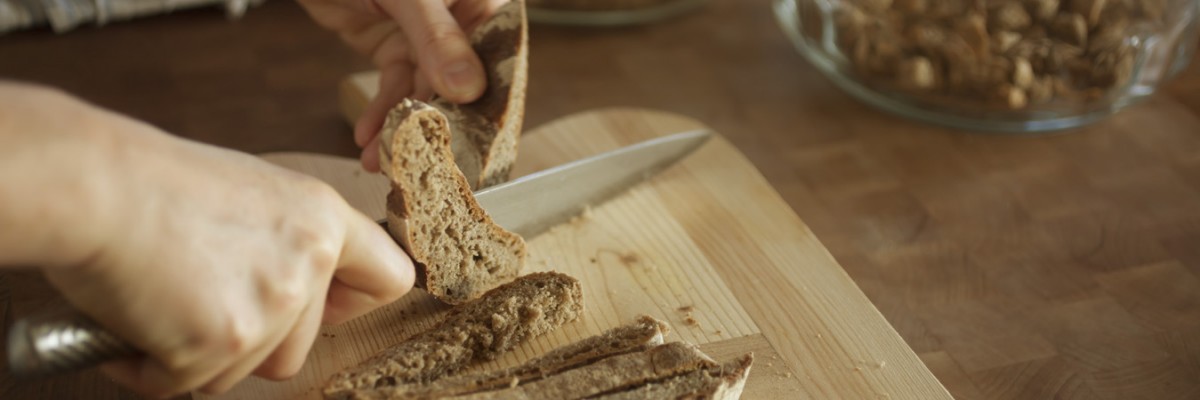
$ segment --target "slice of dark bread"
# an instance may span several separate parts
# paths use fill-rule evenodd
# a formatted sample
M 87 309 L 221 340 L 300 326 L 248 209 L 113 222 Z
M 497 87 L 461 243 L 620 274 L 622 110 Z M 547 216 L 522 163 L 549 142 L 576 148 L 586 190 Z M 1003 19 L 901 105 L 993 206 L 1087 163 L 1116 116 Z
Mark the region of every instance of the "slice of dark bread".
M 689 399 L 734 400 L 739 398 L 743 390 L 753 362 L 753 354 L 748 354 L 716 368 L 703 368 L 684 374 L 658 381 L 651 382 L 629 389 L 595 397 L 596 400 L 635 400 L 658 399 Z
M 492 399 L 581 399 L 638 386 L 651 382 L 705 368 L 716 368 L 717 364 L 693 345 L 680 342 L 674 342 L 655 347 L 648 350 L 609 357 L 584 366 L 568 370 L 534 381 L 505 389 L 476 393 L 448 398 L 477 400 Z
M 534 381 L 559 372 L 591 363 L 613 356 L 643 351 L 662 344 L 664 336 L 669 334 L 670 328 L 666 323 L 648 316 L 642 316 L 632 323 L 614 328 L 592 337 L 558 348 L 519 366 L 500 370 L 446 377 L 427 384 L 398 385 L 394 387 L 356 391 L 354 399 L 363 400 L 408 399 L 432 399 L 502 389 Z
M 515 0 L 500 7 L 491 17 L 472 32 L 470 40 L 483 65 L 487 78 L 487 86 L 480 98 L 471 103 L 460 105 L 442 98 L 436 98 L 430 103 L 445 114 L 450 123 L 453 133 L 452 145 L 458 167 L 464 174 L 472 189 L 476 190 L 507 181 L 517 156 L 518 142 L 523 122 L 528 65 L 527 26 L 524 1 Z
M 407 251 L 417 265 L 417 285 L 444 302 L 458 304 L 476 298 L 488 290 L 510 281 L 517 276 L 526 258 L 525 242 L 520 236 L 497 226 L 476 201 L 462 173 L 455 166 L 450 147 L 450 135 L 445 118 L 436 109 L 418 101 L 406 99 L 389 113 L 383 128 L 380 152 L 382 172 L 391 179 L 392 189 L 387 198 L 387 216 L 389 232 Z
M 415 383 L 426 383 L 459 371 L 473 362 L 492 359 L 530 338 L 546 333 L 580 316 L 583 309 L 581 285 L 575 278 L 559 273 L 534 273 L 487 292 L 483 297 L 451 309 L 443 321 L 434 327 L 380 352 L 356 366 L 338 373 L 329 380 L 323 391 L 327 398 L 352 398 L 356 391 Z

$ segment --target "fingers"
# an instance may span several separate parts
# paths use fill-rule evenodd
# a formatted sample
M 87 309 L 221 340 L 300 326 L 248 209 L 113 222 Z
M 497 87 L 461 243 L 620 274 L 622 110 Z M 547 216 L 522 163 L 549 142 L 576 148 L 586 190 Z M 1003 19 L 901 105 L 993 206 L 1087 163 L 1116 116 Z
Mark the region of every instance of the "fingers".
M 385 120 L 389 110 L 406 97 L 412 94 L 414 89 L 413 78 L 415 74 L 415 69 L 411 64 L 400 62 L 382 67 L 380 73 L 380 84 L 378 93 L 371 101 L 356 123 L 354 135 L 356 144 L 363 147 L 377 135 Z
M 415 278 L 412 262 L 388 234 L 375 223 L 356 211 L 352 211 L 351 225 L 348 229 L 342 255 L 327 297 L 323 322 L 328 323 L 338 323 L 357 317 L 378 307 L 393 302 L 412 288 Z
M 373 173 L 381 171 L 381 157 L 379 150 L 381 137 L 377 135 L 364 147 L 360 156 L 362 165 L 365 170 Z
M 253 371 L 254 375 L 274 380 L 281 380 L 289 378 L 299 372 L 303 365 L 319 331 L 323 313 L 323 303 L 317 302 L 308 306 L 289 334 L 267 359 Z
M 419 67 L 439 95 L 457 103 L 465 103 L 473 101 L 483 94 L 486 84 L 482 64 L 469 43 L 467 37 L 447 8 L 444 0 L 377 0 L 380 6 L 398 22 L 413 48 Z
M 172 372 L 156 360 L 148 358 L 135 359 L 110 362 L 101 366 L 101 371 L 121 385 L 127 387 L 145 396 L 153 398 L 165 398 L 183 393 L 213 379 L 224 368 L 211 365 L 195 365 L 183 371 Z

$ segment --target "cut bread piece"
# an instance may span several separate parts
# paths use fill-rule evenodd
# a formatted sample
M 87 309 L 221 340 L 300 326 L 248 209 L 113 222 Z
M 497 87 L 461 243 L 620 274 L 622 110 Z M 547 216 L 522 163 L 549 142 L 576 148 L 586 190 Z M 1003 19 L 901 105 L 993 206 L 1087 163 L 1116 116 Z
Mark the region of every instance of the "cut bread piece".
M 443 98 L 436 98 L 430 103 L 447 116 L 453 131 L 452 145 L 456 163 L 467 179 L 472 189 L 476 190 L 507 181 L 517 156 L 518 142 L 523 122 L 528 65 L 527 26 L 524 1 L 514 0 L 500 7 L 495 14 L 472 32 L 470 40 L 483 65 L 487 80 L 485 92 L 475 102 L 459 105 Z
M 418 101 L 406 99 L 389 113 L 382 132 L 381 151 L 381 168 L 391 181 L 392 189 L 387 198 L 387 218 L 389 232 L 405 249 L 417 265 L 417 285 L 444 302 L 458 304 L 477 298 L 485 292 L 515 278 L 523 264 L 526 253 L 524 240 L 520 236 L 497 226 L 476 201 L 463 175 L 453 164 L 446 119 L 435 109 Z
M 357 390 L 374 389 L 412 383 L 426 383 L 459 371 L 475 361 L 490 360 L 530 338 L 544 334 L 567 322 L 575 320 L 583 311 L 581 284 L 572 277 L 558 273 L 534 273 L 492 290 L 479 299 L 453 308 L 441 322 L 433 328 L 382 351 L 356 366 L 334 375 L 323 390 L 326 398 L 352 398 Z
M 753 362 L 753 354 L 748 354 L 716 368 L 704 368 L 681 375 L 658 381 L 649 383 L 627 390 L 616 392 L 595 397 L 598 400 L 634 400 L 657 399 L 689 399 L 734 400 L 739 398 L 743 390 Z
M 664 322 L 648 316 L 642 316 L 632 323 L 611 329 L 598 335 L 553 350 L 520 366 L 494 371 L 452 376 L 426 384 L 399 385 L 395 387 L 357 391 L 354 398 L 363 400 L 404 399 L 432 399 L 502 389 L 530 382 L 569 369 L 592 363 L 608 357 L 647 350 L 663 343 L 663 339 L 670 331 L 669 326 Z
M 705 368 L 716 368 L 717 364 L 693 345 L 680 342 L 674 342 L 655 347 L 648 350 L 609 357 L 587 365 L 565 371 L 534 381 L 506 389 L 449 397 L 453 399 L 472 400 L 497 399 L 580 399 L 635 387 L 651 382 Z

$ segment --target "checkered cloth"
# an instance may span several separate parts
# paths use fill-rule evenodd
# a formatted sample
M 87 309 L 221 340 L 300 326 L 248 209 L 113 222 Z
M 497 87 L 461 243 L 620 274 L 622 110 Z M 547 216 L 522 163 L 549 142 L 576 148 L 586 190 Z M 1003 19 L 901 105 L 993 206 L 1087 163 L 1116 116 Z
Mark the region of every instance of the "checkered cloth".
M 240 17 L 251 6 L 261 4 L 264 0 L 0 0 L 0 35 L 9 32 L 48 24 L 55 31 L 61 33 L 83 24 L 90 23 L 103 25 L 109 22 L 166 13 L 176 10 L 206 6 L 223 5 L 231 18 Z

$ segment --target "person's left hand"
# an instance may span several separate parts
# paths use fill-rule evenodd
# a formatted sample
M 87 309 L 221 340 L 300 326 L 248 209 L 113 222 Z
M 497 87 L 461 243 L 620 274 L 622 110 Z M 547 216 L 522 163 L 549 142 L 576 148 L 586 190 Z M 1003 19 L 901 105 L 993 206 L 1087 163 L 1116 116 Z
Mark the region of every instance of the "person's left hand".
M 337 33 L 352 48 L 370 57 L 381 73 L 379 92 L 356 123 L 354 134 L 356 144 L 364 148 L 361 157 L 364 169 L 374 172 L 379 171 L 378 133 L 389 110 L 406 97 L 427 101 L 434 93 L 457 103 L 467 103 L 481 96 L 487 84 L 482 64 L 470 45 L 467 35 L 509 0 L 298 0 L 318 24 Z

